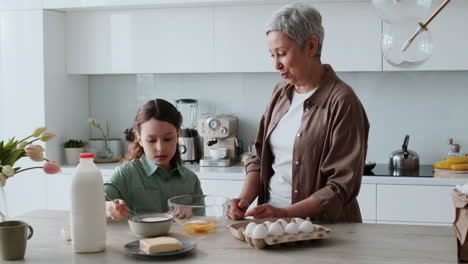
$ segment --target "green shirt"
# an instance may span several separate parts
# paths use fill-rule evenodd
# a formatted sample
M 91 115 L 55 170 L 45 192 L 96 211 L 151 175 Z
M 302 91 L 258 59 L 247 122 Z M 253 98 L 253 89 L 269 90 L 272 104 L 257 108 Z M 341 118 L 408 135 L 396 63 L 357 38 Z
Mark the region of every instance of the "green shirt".
M 112 199 L 123 199 L 130 209 L 138 213 L 167 212 L 168 210 L 167 200 L 175 196 L 193 194 L 203 194 L 199 180 L 195 173 L 180 164 L 170 172 L 143 156 L 139 159 L 130 161 L 116 168 L 110 180 L 104 183 L 104 189 L 106 194 Z

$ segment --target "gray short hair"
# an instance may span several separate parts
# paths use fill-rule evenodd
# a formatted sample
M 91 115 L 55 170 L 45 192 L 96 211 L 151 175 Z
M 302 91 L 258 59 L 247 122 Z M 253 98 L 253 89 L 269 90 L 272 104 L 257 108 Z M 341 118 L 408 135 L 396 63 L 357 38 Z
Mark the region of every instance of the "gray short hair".
M 322 18 L 320 13 L 316 8 L 304 3 L 294 3 L 283 6 L 279 9 L 271 16 L 266 25 L 266 34 L 272 31 L 278 30 L 288 35 L 292 39 L 296 41 L 302 49 L 304 48 L 307 40 L 311 35 L 315 35 L 318 39 L 318 46 L 316 55 L 321 56 L 322 45 L 324 37 L 324 29 L 322 25 Z

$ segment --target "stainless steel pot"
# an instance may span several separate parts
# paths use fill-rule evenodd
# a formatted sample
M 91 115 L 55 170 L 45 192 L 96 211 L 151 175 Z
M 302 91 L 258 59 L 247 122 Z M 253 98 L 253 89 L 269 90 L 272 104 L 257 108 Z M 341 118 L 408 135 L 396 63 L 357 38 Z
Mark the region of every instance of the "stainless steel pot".
M 408 149 L 409 137 L 409 135 L 406 135 L 402 146 L 402 149 L 393 151 L 390 155 L 389 165 L 390 169 L 407 170 L 415 170 L 419 169 L 419 157 L 417 153 L 413 151 Z

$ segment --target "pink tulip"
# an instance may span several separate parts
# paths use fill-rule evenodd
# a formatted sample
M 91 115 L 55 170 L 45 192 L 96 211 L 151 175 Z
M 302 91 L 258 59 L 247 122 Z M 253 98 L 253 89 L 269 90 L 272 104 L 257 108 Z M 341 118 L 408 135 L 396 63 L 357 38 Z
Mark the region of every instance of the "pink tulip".
M 61 172 L 61 169 L 59 164 L 54 161 L 49 161 L 45 163 L 43 167 L 43 171 L 47 174 L 55 174 Z
M 39 148 L 39 145 L 38 145 L 29 144 L 24 147 L 24 151 L 29 155 L 36 153 L 42 152 L 42 148 Z
M 44 149 L 42 146 L 38 145 L 29 144 L 24 147 L 24 150 L 31 160 L 38 162 L 43 161 L 44 159 L 44 155 L 43 153 Z

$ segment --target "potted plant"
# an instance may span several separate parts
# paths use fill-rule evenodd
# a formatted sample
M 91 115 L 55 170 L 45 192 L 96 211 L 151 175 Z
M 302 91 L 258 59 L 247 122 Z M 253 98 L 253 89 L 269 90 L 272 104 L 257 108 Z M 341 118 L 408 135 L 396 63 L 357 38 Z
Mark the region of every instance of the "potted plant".
M 106 121 L 106 126 L 104 130 L 100 122 L 93 118 L 89 118 L 88 122 L 91 126 L 97 128 L 100 132 L 103 138 L 89 138 L 88 151 L 95 154 L 95 162 L 115 162 L 119 161 L 122 155 L 121 138 L 109 138 L 111 126 L 109 121 Z
M 81 140 L 71 139 L 64 142 L 64 147 L 65 153 L 66 163 L 70 165 L 77 165 L 79 162 L 79 154 L 84 152 L 84 147 L 87 143 L 88 142 Z

